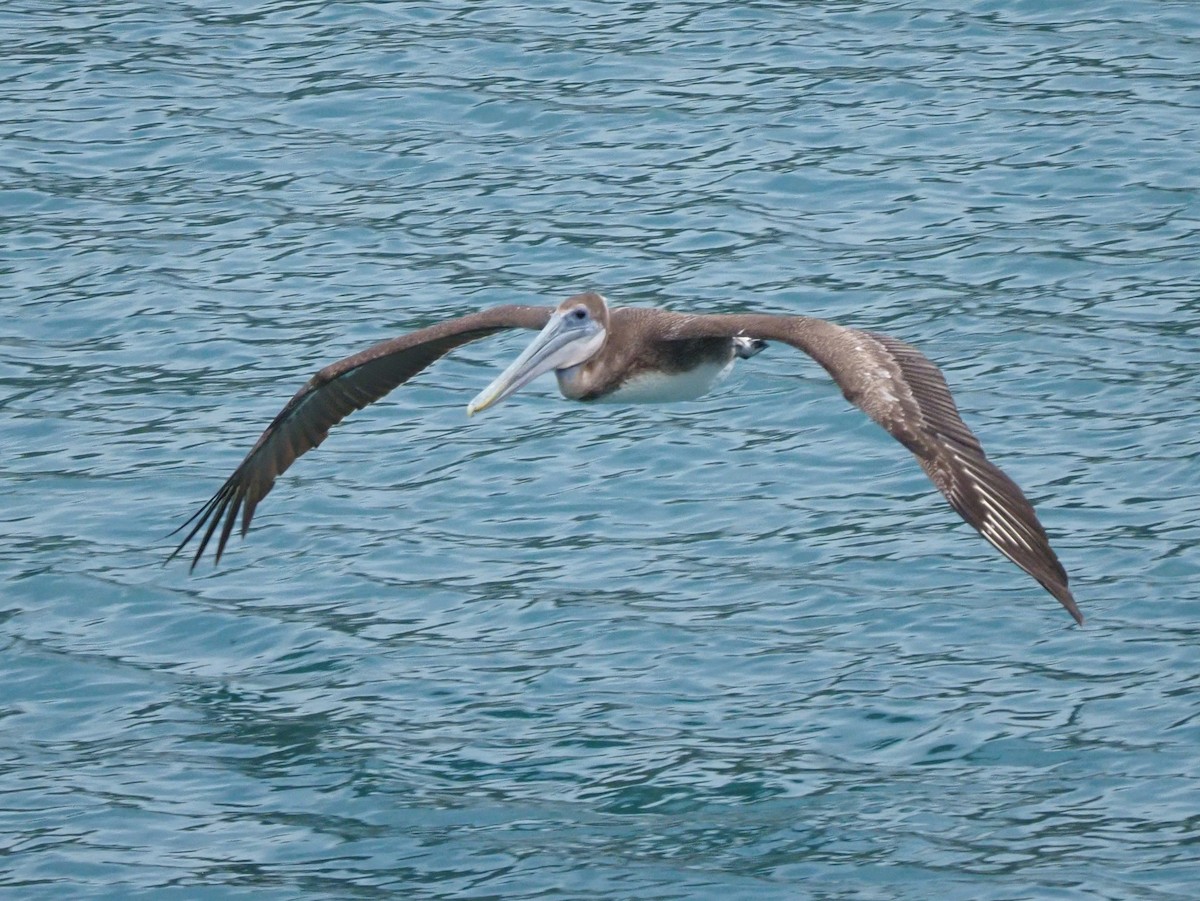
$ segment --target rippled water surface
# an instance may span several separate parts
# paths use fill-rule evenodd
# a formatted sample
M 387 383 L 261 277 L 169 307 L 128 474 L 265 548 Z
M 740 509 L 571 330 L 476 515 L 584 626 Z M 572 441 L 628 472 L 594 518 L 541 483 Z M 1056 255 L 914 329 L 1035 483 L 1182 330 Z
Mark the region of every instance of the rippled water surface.
M 0 887 L 20 898 L 1098 898 L 1193 899 L 1200 872 L 1200 437 L 1200 9 L 1192 0 L 1087 4 L 1016 2 L 430 4 L 14 2 L 1 6 L 0 107 L 0 580 Z M 1089 622 L 1080 630 L 1054 601 L 956 519 L 903 449 L 846 403 L 812 362 L 774 345 L 701 402 L 665 407 L 571 406 L 545 383 L 470 421 L 464 405 L 523 345 L 520 334 L 471 345 L 347 424 L 287 474 L 219 568 L 164 563 L 173 529 L 218 487 L 283 403 L 316 368 L 377 340 L 498 302 L 549 303 L 588 287 L 624 302 L 688 310 L 801 312 L 896 334 L 941 363 L 969 423 L 1038 506 Z

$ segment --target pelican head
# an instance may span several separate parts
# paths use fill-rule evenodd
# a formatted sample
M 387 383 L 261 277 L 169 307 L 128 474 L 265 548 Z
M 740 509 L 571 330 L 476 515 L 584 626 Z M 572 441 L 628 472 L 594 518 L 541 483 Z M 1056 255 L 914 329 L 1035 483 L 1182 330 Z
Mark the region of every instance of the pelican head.
M 585 363 L 600 351 L 607 339 L 608 309 L 604 298 L 595 292 L 590 292 L 571 297 L 560 304 L 542 330 L 511 365 L 471 401 L 467 408 L 468 416 L 482 411 L 503 400 L 545 372 L 566 370 Z

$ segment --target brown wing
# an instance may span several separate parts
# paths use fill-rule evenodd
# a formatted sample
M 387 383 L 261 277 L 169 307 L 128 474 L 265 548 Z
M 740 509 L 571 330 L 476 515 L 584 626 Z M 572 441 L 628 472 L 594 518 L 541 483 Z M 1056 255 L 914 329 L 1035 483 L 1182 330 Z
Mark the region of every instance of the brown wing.
M 333 426 L 350 414 L 383 397 L 456 347 L 504 330 L 514 328 L 540 329 L 547 323 L 553 308 L 510 306 L 497 307 L 443 322 L 375 345 L 319 370 L 291 399 L 269 425 L 235 471 L 211 499 L 174 533 L 193 526 L 167 560 L 173 559 L 200 531 L 204 531 L 190 567 L 194 568 L 219 526 L 215 563 L 220 560 L 241 509 L 241 533 L 245 536 L 258 503 L 270 492 L 276 480 L 299 456 L 321 444 Z
M 705 335 L 744 336 L 785 342 L 812 356 L 829 372 L 846 397 L 909 449 L 954 509 L 999 551 L 1033 577 L 1082 625 L 1083 618 L 1068 587 L 1068 579 L 1032 506 L 1016 483 L 988 459 L 976 436 L 962 420 L 941 371 L 917 349 L 890 336 L 848 328 L 817 319 L 752 314 L 724 316 L 684 316 L 666 313 L 661 331 L 670 337 L 684 338 Z

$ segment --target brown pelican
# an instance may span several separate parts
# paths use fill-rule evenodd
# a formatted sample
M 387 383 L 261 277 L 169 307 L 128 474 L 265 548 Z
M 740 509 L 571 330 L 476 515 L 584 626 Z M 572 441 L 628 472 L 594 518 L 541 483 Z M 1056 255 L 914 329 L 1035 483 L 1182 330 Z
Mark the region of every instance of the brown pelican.
M 319 370 L 282 409 L 217 493 L 177 531 L 193 526 L 168 559 L 172 559 L 203 530 L 192 564 L 193 569 L 219 528 L 215 559 L 218 563 L 240 513 L 243 537 L 258 505 L 296 458 L 322 443 L 333 425 L 399 386 L 454 348 L 510 328 L 541 329 L 526 350 L 467 406 L 469 416 L 497 404 L 541 374 L 554 371 L 563 396 L 576 401 L 659 402 L 693 399 L 704 394 L 731 369 L 735 358 L 752 356 L 772 341 L 787 343 L 814 358 L 830 375 L 847 398 L 910 450 L 952 507 L 992 545 L 1041 584 L 1082 625 L 1083 619 L 1068 587 L 1068 579 L 1033 508 L 1018 486 L 987 458 L 976 436 L 963 422 L 940 370 L 915 348 L 892 337 L 808 317 L 759 314 L 693 315 L 648 308 L 610 308 L 600 294 L 586 293 L 569 298 L 556 308 L 506 305 L 462 316 L 375 345 Z

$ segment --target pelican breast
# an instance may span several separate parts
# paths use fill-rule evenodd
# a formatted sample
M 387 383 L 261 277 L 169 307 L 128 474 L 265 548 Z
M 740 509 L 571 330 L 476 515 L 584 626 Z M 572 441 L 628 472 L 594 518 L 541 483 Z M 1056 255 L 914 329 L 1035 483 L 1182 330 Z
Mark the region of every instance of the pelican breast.
M 667 403 L 695 400 L 706 394 L 729 374 L 736 359 L 731 349 L 726 360 L 714 359 L 706 360 L 689 369 L 673 371 L 653 368 L 648 368 L 632 373 L 610 390 L 596 394 L 581 389 L 582 367 L 573 367 L 577 371 L 565 370 L 557 373 L 560 389 L 565 397 L 601 403 L 629 403 L 640 404 Z

